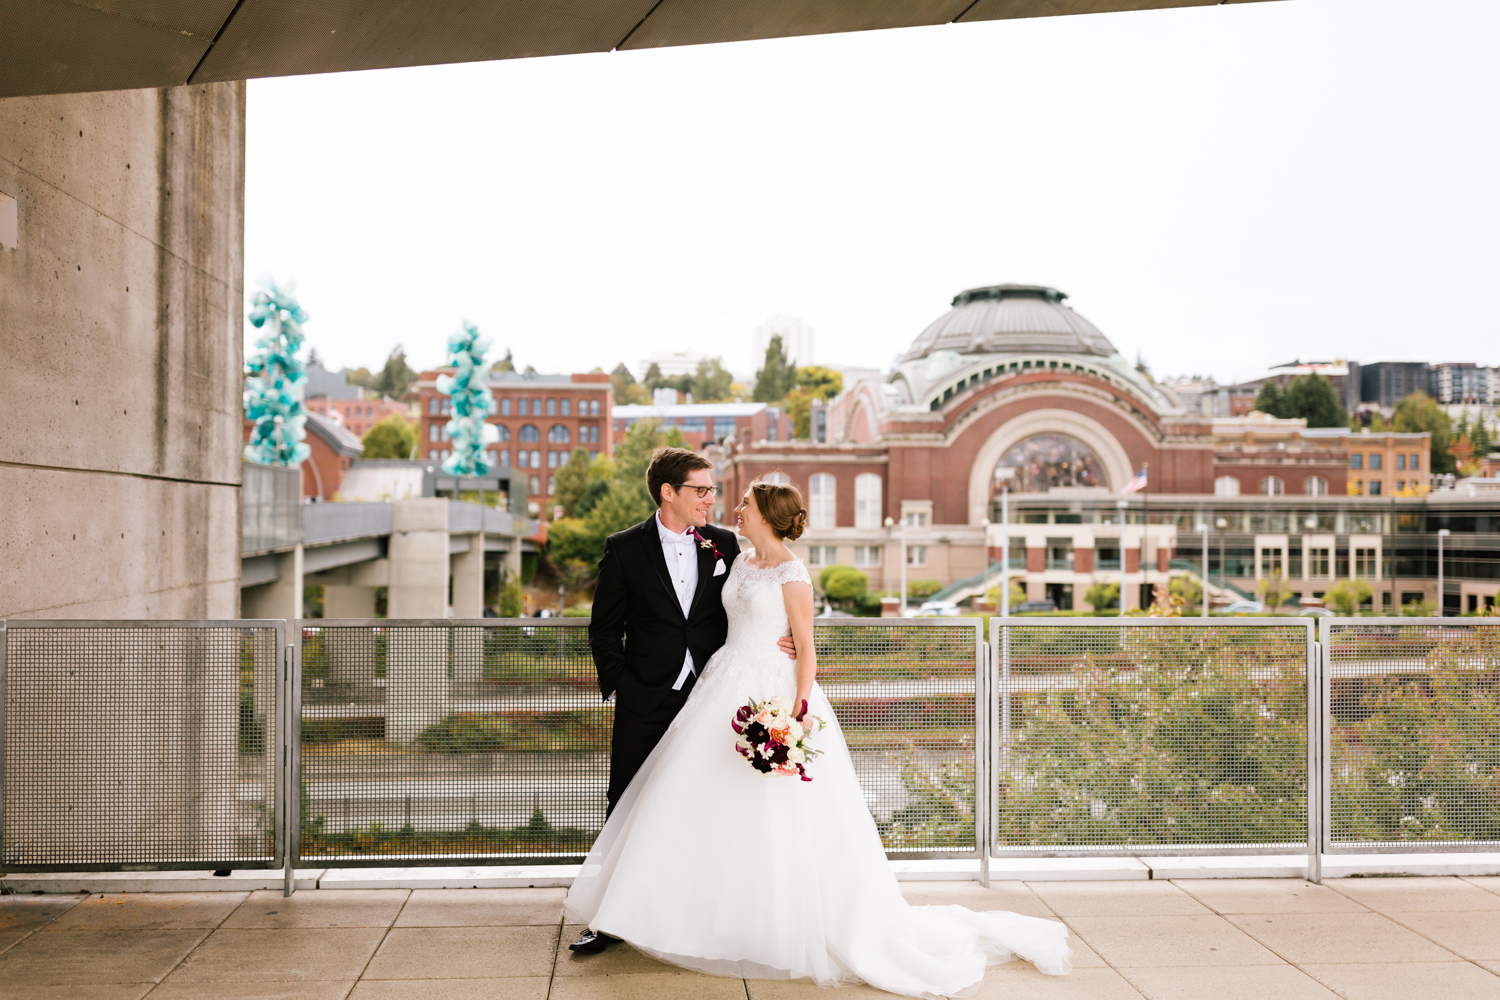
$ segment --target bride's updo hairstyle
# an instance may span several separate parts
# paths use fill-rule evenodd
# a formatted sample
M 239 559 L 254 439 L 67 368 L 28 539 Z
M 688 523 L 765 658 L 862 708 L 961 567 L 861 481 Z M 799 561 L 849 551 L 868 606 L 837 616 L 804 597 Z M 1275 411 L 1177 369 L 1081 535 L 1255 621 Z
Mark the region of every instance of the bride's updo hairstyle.
M 751 494 L 759 512 L 780 539 L 794 540 L 800 537 L 805 530 L 808 516 L 801 493 L 794 485 L 773 483 L 757 479 L 751 485 Z

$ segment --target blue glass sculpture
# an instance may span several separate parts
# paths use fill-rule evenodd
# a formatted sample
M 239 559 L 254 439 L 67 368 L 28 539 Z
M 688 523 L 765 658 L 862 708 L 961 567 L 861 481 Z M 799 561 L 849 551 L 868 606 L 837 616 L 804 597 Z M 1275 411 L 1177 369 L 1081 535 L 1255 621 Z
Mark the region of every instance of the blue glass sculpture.
M 445 473 L 462 477 L 485 476 L 492 468 L 484 450 L 486 445 L 498 442 L 498 429 L 485 420 L 497 410 L 493 395 L 483 383 L 485 354 L 489 346 L 488 339 L 481 337 L 473 324 L 465 321 L 461 330 L 451 335 L 448 341 L 448 363 L 456 368 L 455 374 L 440 374 L 436 384 L 437 391 L 450 396 L 452 417 L 446 427 L 452 442 L 452 454 L 440 464 Z
M 271 279 L 261 279 L 262 287 L 254 293 L 248 318 L 253 326 L 265 331 L 255 344 L 256 354 L 247 361 L 244 400 L 245 416 L 255 424 L 244 452 L 246 459 L 260 464 L 289 466 L 299 464 L 309 456 L 310 450 L 304 442 L 306 417 L 303 405 L 304 365 L 297 356 L 304 339 L 301 324 L 309 318 L 291 294 L 292 288 L 281 289 Z

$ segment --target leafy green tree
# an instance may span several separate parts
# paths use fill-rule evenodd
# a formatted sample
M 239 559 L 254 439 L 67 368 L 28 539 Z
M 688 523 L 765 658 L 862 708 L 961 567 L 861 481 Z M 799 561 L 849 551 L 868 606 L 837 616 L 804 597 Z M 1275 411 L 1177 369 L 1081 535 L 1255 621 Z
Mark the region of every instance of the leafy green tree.
M 400 399 L 420 375 L 407 364 L 403 347 L 398 343 L 392 350 L 380 372 L 373 375 L 363 368 L 344 372 L 347 381 L 372 391 L 385 398 Z
M 1268 378 L 1263 383 L 1254 401 L 1253 408 L 1272 417 L 1283 418 L 1288 417 L 1285 395 L 1279 382 L 1274 378 Z
M 1120 586 L 1118 582 L 1111 583 L 1096 583 L 1087 588 L 1083 599 L 1096 611 L 1119 606 Z
M 575 518 L 562 518 L 548 524 L 547 550 L 549 561 L 559 568 L 575 564 L 581 564 L 595 569 L 603 555 L 605 535 L 599 534 L 590 527 L 586 520 Z
M 1283 403 L 1288 416 L 1307 419 L 1307 427 L 1341 427 L 1347 424 L 1348 417 L 1330 380 L 1314 372 L 1294 377 L 1286 389 Z
M 821 592 L 827 592 L 828 581 L 834 574 L 844 570 L 853 570 L 854 566 L 847 564 L 834 564 L 823 568 L 820 572 L 817 579 L 817 589 Z
M 725 401 L 729 398 L 733 381 L 731 373 L 724 369 L 720 358 L 700 360 L 696 373 L 692 376 L 690 391 L 695 402 L 701 403 Z
M 590 459 L 587 451 L 581 447 L 574 450 L 566 463 L 556 474 L 555 502 L 563 508 L 565 517 L 574 517 L 577 513 L 576 509 L 589 484 Z
M 668 380 L 663 376 L 659 364 L 653 362 L 648 368 L 644 375 L 642 382 L 648 392 L 665 386 Z
M 1348 579 L 1335 582 L 1325 594 L 1325 603 L 1331 609 L 1342 615 L 1351 616 L 1358 614 L 1361 606 L 1372 601 L 1374 589 L 1368 581 L 1357 579 Z
M 1287 579 L 1284 574 L 1262 578 L 1257 584 L 1257 593 L 1265 607 L 1268 611 L 1272 611 L 1286 603 L 1290 598 L 1291 591 Z
M 1451 441 L 1451 420 L 1433 398 L 1419 391 L 1407 396 L 1396 406 L 1392 421 L 1392 430 L 1399 433 L 1426 432 L 1431 433 L 1430 468 L 1434 473 L 1441 474 L 1455 471 L 1455 461 L 1450 451 Z
M 626 365 L 622 361 L 610 374 L 615 403 L 621 405 L 642 404 L 650 402 L 650 397 L 643 386 L 638 383 Z
M 384 418 L 371 427 L 361 440 L 364 448 L 362 457 L 366 459 L 410 459 L 418 444 L 419 426 L 396 413 Z
M 842 387 L 842 373 L 818 366 L 797 367 L 794 372 L 794 386 L 784 399 L 787 411 L 793 422 L 793 438 L 805 440 L 811 438 L 811 409 L 813 400 L 818 399 L 826 402 L 838 394 Z
M 1199 606 L 1202 599 L 1202 588 L 1201 583 L 1197 578 L 1190 576 L 1177 576 L 1171 578 L 1169 585 L 1169 594 L 1180 599 L 1185 606 Z
M 502 588 L 500 602 L 500 616 L 504 618 L 516 618 L 521 617 L 524 611 L 524 597 L 520 581 L 513 573 Z
M 762 368 L 757 373 L 753 399 L 759 402 L 776 403 L 784 399 L 795 385 L 795 368 L 787 358 L 780 334 L 772 337 L 767 347 Z
M 907 582 L 907 593 L 909 598 L 920 599 L 928 598 L 942 589 L 942 583 L 934 579 L 914 579 Z
M 823 591 L 830 600 L 841 603 L 856 601 L 866 595 L 869 587 L 868 576 L 863 572 L 848 566 L 835 567 L 835 572 L 828 575 L 822 587 Z
M 1027 595 L 1024 587 L 1018 579 L 1010 577 L 1010 605 L 1012 612 L 1021 603 L 1027 600 Z M 1001 606 L 1001 592 L 998 585 L 989 589 L 986 593 L 986 600 L 998 610 Z M 1118 588 L 1114 597 L 1118 598 Z

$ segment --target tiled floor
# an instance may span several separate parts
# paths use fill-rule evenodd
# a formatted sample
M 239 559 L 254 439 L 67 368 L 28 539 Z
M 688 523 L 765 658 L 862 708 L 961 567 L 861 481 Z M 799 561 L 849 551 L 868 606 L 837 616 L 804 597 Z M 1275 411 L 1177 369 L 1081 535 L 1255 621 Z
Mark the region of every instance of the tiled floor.
M 289 899 L 276 892 L 0 897 L 0 1000 L 577 1000 L 628 1000 L 663 997 L 691 1000 L 787 1000 L 832 995 L 844 1000 L 886 995 L 863 986 L 826 994 L 811 984 L 711 978 L 661 964 L 623 945 L 582 959 L 566 949 L 578 929 L 562 924 L 563 889 L 385 890 L 304 890 Z M 1045 977 L 1019 962 L 990 969 L 976 997 L 1051 1000 L 1406 1000 L 1427 995 L 1449 1000 L 1500 999 L 1500 878 L 1374 878 L 1329 880 L 1323 887 L 1289 879 L 1002 883 L 906 882 L 902 888 L 912 903 L 958 903 L 978 909 L 1004 909 L 1064 921 L 1073 931 L 1075 972 L 1066 977 Z

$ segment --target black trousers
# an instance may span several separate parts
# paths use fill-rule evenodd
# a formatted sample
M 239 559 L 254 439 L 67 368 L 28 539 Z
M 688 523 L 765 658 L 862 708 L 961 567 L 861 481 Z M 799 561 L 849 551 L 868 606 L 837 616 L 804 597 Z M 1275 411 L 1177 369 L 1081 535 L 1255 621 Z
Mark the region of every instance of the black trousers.
M 629 703 L 617 703 L 613 723 L 609 780 L 607 795 L 607 815 L 611 813 L 631 781 L 664 734 L 683 705 L 696 679 L 691 677 L 682 691 L 669 691 L 662 701 L 647 712 L 636 711 Z

